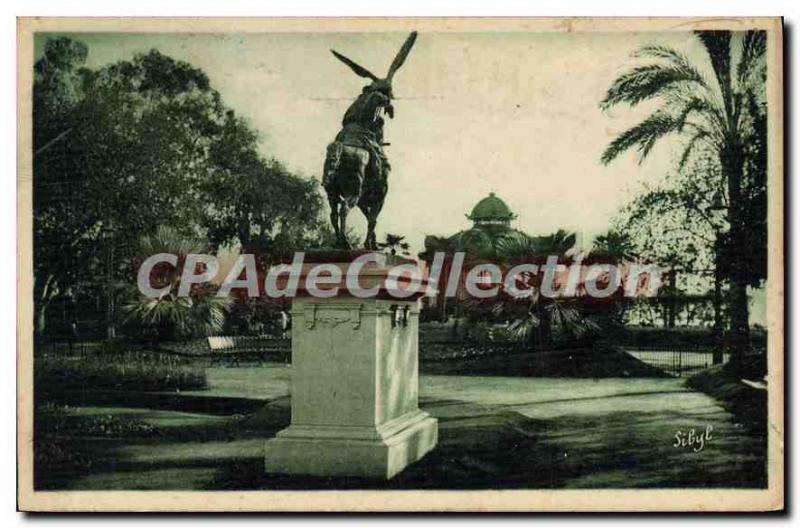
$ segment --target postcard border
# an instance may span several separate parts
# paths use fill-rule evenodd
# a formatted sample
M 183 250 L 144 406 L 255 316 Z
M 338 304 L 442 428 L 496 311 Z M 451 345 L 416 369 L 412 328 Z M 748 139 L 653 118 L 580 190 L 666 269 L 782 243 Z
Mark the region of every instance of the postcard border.
M 763 511 L 784 509 L 784 304 L 783 39 L 781 18 L 321 18 L 74 18 L 18 18 L 18 124 L 17 371 L 18 509 L 25 511 L 76 511 L 99 512 L 126 511 L 474 511 Z M 715 489 L 605 490 L 368 491 L 228 491 L 200 492 L 150 491 L 34 491 L 32 465 L 33 397 L 32 337 L 33 321 L 32 208 L 31 97 L 34 32 L 40 31 L 89 32 L 295 32 L 406 31 L 412 28 L 422 31 L 550 31 L 554 32 L 613 31 L 685 31 L 689 29 L 734 29 L 755 28 L 768 30 L 768 68 L 769 138 L 768 212 L 769 234 L 767 302 L 769 379 L 768 488 L 764 490 Z

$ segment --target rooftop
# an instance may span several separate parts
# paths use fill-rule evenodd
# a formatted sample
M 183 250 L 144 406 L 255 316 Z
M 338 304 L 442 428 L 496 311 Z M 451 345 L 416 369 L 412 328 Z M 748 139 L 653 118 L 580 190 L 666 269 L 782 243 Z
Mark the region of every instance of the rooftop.
M 506 203 L 492 191 L 488 196 L 479 201 L 473 208 L 471 213 L 466 217 L 477 223 L 486 222 L 493 222 L 500 221 L 507 222 L 516 218 L 516 216 L 510 209 Z

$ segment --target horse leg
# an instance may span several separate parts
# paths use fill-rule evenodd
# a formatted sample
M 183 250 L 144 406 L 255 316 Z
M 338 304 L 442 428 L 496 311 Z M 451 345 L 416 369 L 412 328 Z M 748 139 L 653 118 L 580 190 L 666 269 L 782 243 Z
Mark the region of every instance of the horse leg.
M 367 220 L 367 237 L 365 241 L 365 248 L 377 251 L 378 247 L 375 231 L 377 220 L 384 204 L 387 191 L 387 182 L 388 170 L 381 170 L 380 177 L 375 179 L 379 182 L 373 190 L 371 203 L 361 208 Z
M 340 208 L 338 213 L 339 219 L 337 238 L 340 248 L 345 249 L 352 249 L 346 235 L 347 232 L 346 225 L 347 216 L 350 209 L 350 205 L 346 199 L 343 199 L 340 204 Z
M 365 247 L 373 251 L 378 249 L 375 231 L 377 219 L 377 215 L 373 214 L 371 209 L 368 215 L 367 213 L 367 236 L 365 242 Z
M 377 249 L 374 233 L 375 225 L 375 217 L 371 213 L 371 205 L 361 202 L 357 204 L 367 221 L 367 229 L 363 245 L 364 249 L 373 250 Z
M 367 238 L 364 245 L 369 249 L 374 250 L 378 250 L 378 245 L 375 231 L 378 217 L 382 209 L 383 203 L 383 198 L 381 198 L 363 210 L 367 220 Z
M 374 204 L 358 204 L 367 221 L 367 230 L 364 245 L 365 249 L 374 251 L 378 249 L 378 246 L 375 231 L 378 213 L 381 209 Z
M 367 230 L 364 242 L 364 248 L 369 250 L 376 251 L 378 247 L 375 231 L 378 213 L 380 212 L 381 204 L 375 204 L 376 199 L 382 202 L 383 198 L 380 195 L 379 168 L 375 153 L 370 153 L 366 156 L 362 157 L 362 162 L 360 166 L 361 173 L 364 184 L 358 200 L 358 206 L 364 215 L 367 221 Z
M 339 199 L 331 193 L 329 196 L 330 218 L 331 224 L 333 226 L 334 234 L 338 243 L 341 237 L 340 231 L 339 218 Z

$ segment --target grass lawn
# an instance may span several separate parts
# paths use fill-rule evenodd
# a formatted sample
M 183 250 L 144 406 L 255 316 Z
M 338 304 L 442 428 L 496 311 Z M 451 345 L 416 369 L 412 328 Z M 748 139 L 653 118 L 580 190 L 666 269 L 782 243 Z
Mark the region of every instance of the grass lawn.
M 389 482 L 341 478 L 331 479 L 263 474 L 263 442 L 289 423 L 289 369 L 277 364 L 265 367 L 207 369 L 207 390 L 156 394 L 107 393 L 66 396 L 66 426 L 42 434 L 75 456 L 61 471 L 36 471 L 39 489 L 289 489 L 367 488 L 382 489 L 444 488 L 461 489 L 494 488 L 765 487 L 765 433 L 739 422 L 713 398 L 685 387 L 682 380 L 669 378 L 574 379 L 424 375 L 420 377 L 421 407 L 439 419 L 440 443 L 434 451 Z M 702 452 L 674 446 L 676 431 L 704 430 L 709 424 L 714 429 Z M 80 424 L 100 417 L 114 426 L 98 431 Z

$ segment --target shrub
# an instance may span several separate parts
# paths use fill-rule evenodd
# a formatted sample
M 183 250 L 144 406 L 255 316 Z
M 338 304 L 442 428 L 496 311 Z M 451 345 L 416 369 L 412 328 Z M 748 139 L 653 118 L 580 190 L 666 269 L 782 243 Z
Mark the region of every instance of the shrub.
M 75 414 L 76 409 L 65 405 L 46 403 L 36 407 L 34 414 L 34 481 L 37 489 L 47 488 L 49 484 L 62 478 L 71 478 L 89 472 L 97 461 L 97 453 L 81 439 L 87 437 L 108 438 L 152 437 L 159 434 L 158 430 L 150 424 L 134 418 L 107 415 L 82 416 Z
M 115 351 L 107 349 L 101 349 L 96 352 L 79 357 L 73 357 L 51 354 L 44 354 L 36 357 L 34 367 L 34 385 L 37 395 L 45 394 L 66 390 L 79 390 L 83 391 L 100 390 L 154 391 L 166 391 L 203 389 L 207 386 L 205 373 L 203 369 L 193 366 L 184 359 L 167 354 L 144 350 L 131 350 Z
M 138 334 L 151 341 L 172 340 L 191 337 L 211 335 L 222 329 L 231 304 L 230 298 L 215 297 L 217 288 L 207 282 L 193 285 L 187 297 L 179 295 L 183 267 L 189 254 L 208 253 L 208 243 L 204 240 L 186 236 L 173 228 L 161 226 L 153 236 L 145 236 L 140 239 L 135 262 L 143 262 L 153 255 L 161 253 L 174 254 L 178 259 L 176 265 L 157 265 L 152 271 L 148 280 L 157 288 L 167 287 L 168 291 L 154 298 L 143 295 L 138 288 L 135 277 L 131 277 L 131 283 L 120 287 L 123 302 L 121 307 L 122 323 L 133 334 Z
M 76 415 L 77 408 L 66 405 L 46 403 L 38 406 L 35 410 L 34 429 L 36 434 L 40 436 L 46 435 L 80 437 L 88 436 L 99 437 L 148 437 L 156 435 L 158 431 L 154 426 L 146 422 L 130 417 L 125 417 L 108 414 L 86 416 Z

